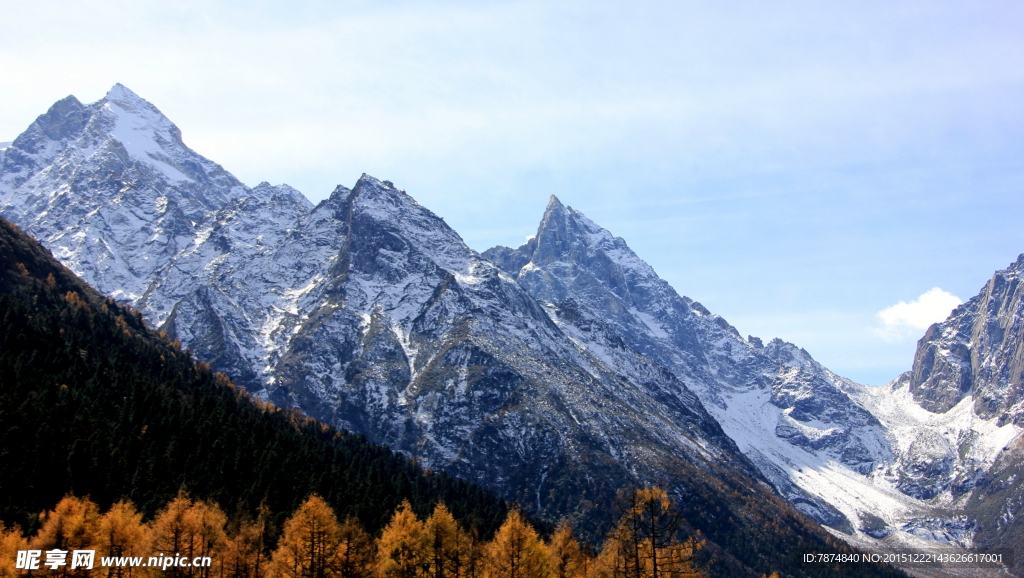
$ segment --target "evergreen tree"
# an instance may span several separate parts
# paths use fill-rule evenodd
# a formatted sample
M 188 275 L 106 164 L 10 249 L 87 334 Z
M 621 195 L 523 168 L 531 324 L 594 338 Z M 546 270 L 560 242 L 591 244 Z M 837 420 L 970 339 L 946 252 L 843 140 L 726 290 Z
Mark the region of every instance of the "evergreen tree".
M 38 514 L 68 494 L 89 495 L 103 510 L 129 495 L 145 518 L 150 519 L 183 489 L 196 498 L 215 501 L 238 521 L 264 503 L 273 511 L 266 523 L 276 529 L 313 492 L 346 516 L 355 516 L 371 534 L 380 532 L 401 500 L 409 500 L 416 512 L 427 513 L 441 499 L 460 519 L 469 521 L 485 538 L 495 531 L 506 513 L 505 503 L 482 488 L 438 472 L 426 472 L 404 456 L 290 410 L 259 401 L 181 349 L 181 343 L 149 330 L 138 312 L 103 297 L 54 260 L 48 252 L 15 227 L 0 219 L 0 408 L 0 522 L 20 525 L 26 532 L 38 531 Z M 267 549 L 273 549 L 276 532 L 267 533 Z

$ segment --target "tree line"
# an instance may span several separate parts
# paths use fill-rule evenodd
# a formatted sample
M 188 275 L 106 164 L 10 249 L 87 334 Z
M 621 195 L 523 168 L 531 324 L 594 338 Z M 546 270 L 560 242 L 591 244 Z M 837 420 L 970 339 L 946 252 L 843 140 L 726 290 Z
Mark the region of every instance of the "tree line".
M 696 535 L 682 541 L 677 537 L 678 521 L 666 492 L 658 488 L 646 488 L 630 492 L 623 502 L 621 516 L 598 553 L 576 539 L 571 526 L 564 520 L 546 541 L 517 510 L 511 510 L 490 540 L 482 540 L 477 530 L 460 523 L 441 501 L 425 519 L 418 517 L 407 500 L 399 504 L 381 531 L 373 536 L 354 515 L 340 520 L 329 504 L 317 494 L 309 495 L 284 523 L 275 542 L 272 519 L 265 505 L 253 515 L 230 519 L 215 502 L 193 499 L 182 493 L 169 502 L 148 523 L 130 500 L 120 500 L 103 513 L 93 500 L 68 495 L 39 517 L 42 526 L 31 536 L 23 536 L 20 526 L 0 527 L 0 578 L 35 576 L 133 578 L 159 576 L 170 578 L 683 578 L 706 576 L 693 562 L 702 543 Z M 65 557 L 47 566 L 47 552 L 66 555 L 70 551 L 95 551 L 93 568 L 74 568 Z M 172 559 L 209 560 L 208 564 L 155 567 L 145 565 L 151 559 L 159 561 Z M 26 562 L 29 551 L 35 551 L 35 564 Z
M 398 506 L 407 500 L 416 516 L 426 520 L 441 501 L 464 527 L 476 531 L 480 540 L 490 540 L 510 512 L 506 501 L 475 484 L 418 466 L 416 462 L 354 434 L 328 427 L 293 410 L 263 403 L 181 348 L 181 344 L 147 328 L 139 312 L 102 296 L 53 259 L 44 248 L 8 222 L 0 221 L 0 523 L 15 524 L 35 536 L 44 524 L 39 514 L 67 495 L 90 496 L 104 512 L 126 499 L 149 521 L 183 490 L 194 498 L 215 503 L 231 520 L 266 505 L 269 528 L 282 528 L 286 517 L 309 495 L 319 495 L 344 519 L 354 516 L 371 535 L 379 535 Z M 757 507 L 760 501 L 781 501 L 765 487 L 730 482 L 728 476 L 705 476 L 692 464 L 680 461 L 676 478 L 691 480 L 678 507 L 692 531 L 700 527 L 709 538 L 702 557 L 713 554 L 715 574 L 750 577 L 775 567 L 792 576 L 820 576 L 824 570 L 803 568 L 785 555 L 795 547 L 847 547 L 795 515 L 767 516 L 785 509 Z M 827 569 L 832 576 L 903 576 L 892 568 L 844 566 Z M 620 555 L 621 575 L 639 576 L 636 549 Z M 575 528 L 592 540 L 602 540 L 611 520 L 606 525 Z M 554 527 L 529 519 L 546 536 Z
M 276 528 L 310 493 L 321 496 L 344 517 L 355 516 L 372 534 L 379 531 L 402 500 L 407 500 L 419 516 L 428 515 L 440 500 L 465 523 L 489 538 L 507 514 L 508 506 L 502 499 L 478 485 L 421 467 L 406 457 L 357 435 L 331 428 L 292 409 L 275 407 L 236 387 L 226 375 L 214 372 L 175 341 L 148 329 L 139 313 L 99 294 L 58 263 L 40 245 L 0 218 L 0 484 L 0 522 L 19 525 L 30 534 L 40 529 L 39 513 L 67 495 L 89 496 L 104 510 L 128 498 L 148 520 L 183 490 L 196 498 L 213 501 L 230 516 L 266 505 Z

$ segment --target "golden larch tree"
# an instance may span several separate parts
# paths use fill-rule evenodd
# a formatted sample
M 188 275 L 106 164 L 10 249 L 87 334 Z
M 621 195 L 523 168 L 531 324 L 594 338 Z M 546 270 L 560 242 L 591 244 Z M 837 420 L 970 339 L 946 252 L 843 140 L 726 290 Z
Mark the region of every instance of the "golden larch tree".
M 47 558 L 46 551 L 57 550 L 67 552 L 62 565 L 46 569 L 44 575 L 63 577 L 81 577 L 93 575 L 93 571 L 86 568 L 73 568 L 73 550 L 96 550 L 100 519 L 98 506 L 88 498 L 80 498 L 73 496 L 68 496 L 59 501 L 53 511 L 41 513 L 42 526 L 30 543 L 30 548 L 44 551 L 42 559 L 44 566 Z
M 609 535 L 598 559 L 596 576 L 607 578 L 680 578 L 704 576 L 703 572 L 693 568 L 693 559 L 703 543 L 696 536 L 680 542 L 677 536 L 681 520 L 665 490 L 655 487 L 635 490 L 623 498 L 622 514 L 618 524 Z
M 620 520 L 607 536 L 603 546 L 588 574 L 588 578 L 638 578 L 639 565 L 637 561 L 639 545 L 636 539 L 636 535 L 624 520 Z
M 382 578 L 426 578 L 430 564 L 428 543 L 424 525 L 416 516 L 407 500 L 403 500 L 382 533 L 377 544 L 377 574 Z
M 547 578 L 548 570 L 546 551 L 535 529 L 524 520 L 518 511 L 511 510 L 491 542 L 485 545 L 484 552 L 485 574 L 486 578 Z
M 7 527 L 0 523 L 0 578 L 11 578 L 20 577 L 24 571 L 16 569 L 17 555 L 18 550 L 28 550 L 28 540 L 24 538 L 20 527 L 16 525 L 12 527 Z
M 338 550 L 340 535 L 340 527 L 333 509 L 318 495 L 312 494 L 285 523 L 281 537 L 271 559 L 271 575 L 276 577 L 299 578 L 334 578 L 338 576 Z
M 471 556 L 469 550 L 471 546 L 469 538 L 456 521 L 444 503 L 442 502 L 436 505 L 432 514 L 425 524 L 425 530 L 430 566 L 428 575 L 432 578 L 463 578 Z
M 150 525 L 153 551 L 164 556 L 187 558 L 187 565 L 172 565 L 163 572 L 163 576 L 171 578 L 207 578 L 223 574 L 223 565 L 228 547 L 228 542 L 225 530 L 226 516 L 215 503 L 202 501 L 193 501 L 183 494 L 179 494 L 159 513 Z M 207 557 L 211 559 L 213 566 L 193 564 Z
M 96 542 L 97 550 L 96 555 L 98 559 L 104 557 L 147 557 L 151 555 L 151 541 L 149 528 L 142 522 L 142 516 L 130 501 L 123 500 L 114 504 L 100 519 Z M 135 578 L 145 575 L 144 569 L 125 564 L 112 566 L 104 571 L 104 578 Z
M 340 524 L 337 560 L 339 578 L 369 578 L 373 575 L 376 558 L 376 552 L 373 539 L 365 530 L 357 518 L 349 516 Z
M 266 549 L 268 522 L 270 512 L 266 504 L 261 504 L 259 508 L 255 519 L 243 519 L 234 524 L 228 538 L 228 545 L 224 562 L 226 578 L 259 578 L 266 573 L 267 566 Z
M 566 520 L 562 520 L 549 541 L 545 544 L 549 566 L 551 578 L 576 578 L 586 573 L 585 556 L 574 536 L 570 525 Z

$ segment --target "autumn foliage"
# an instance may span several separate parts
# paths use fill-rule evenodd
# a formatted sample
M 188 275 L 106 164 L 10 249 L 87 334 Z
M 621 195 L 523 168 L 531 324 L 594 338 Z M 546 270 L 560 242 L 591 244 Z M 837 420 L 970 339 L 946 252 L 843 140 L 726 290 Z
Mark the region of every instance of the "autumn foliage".
M 587 555 L 574 536 L 571 526 L 564 520 L 546 542 L 520 512 L 512 510 L 491 540 L 481 543 L 475 531 L 460 524 L 442 502 L 437 504 L 428 519 L 419 519 L 408 502 L 401 503 L 376 539 L 353 516 L 339 522 L 331 506 L 318 495 L 310 495 L 291 515 L 276 534 L 276 546 L 270 549 L 272 530 L 265 506 L 252 518 L 231 521 L 214 502 L 194 500 L 182 493 L 165 505 L 148 523 L 129 500 L 119 501 L 103 514 L 90 499 L 67 496 L 50 511 L 40 513 L 41 525 L 35 536 L 24 537 L 19 527 L 0 527 L 0 578 L 32 576 L 147 578 L 153 577 L 220 578 L 680 578 L 703 575 L 690 563 L 700 542 L 693 540 L 675 540 L 671 504 L 663 491 L 655 488 L 633 491 L 627 509 L 596 560 Z M 42 566 L 31 573 L 15 568 L 18 550 L 96 550 L 94 569 Z M 161 568 L 141 566 L 101 566 L 105 557 L 138 557 L 144 561 L 158 555 L 211 559 L 210 565 Z

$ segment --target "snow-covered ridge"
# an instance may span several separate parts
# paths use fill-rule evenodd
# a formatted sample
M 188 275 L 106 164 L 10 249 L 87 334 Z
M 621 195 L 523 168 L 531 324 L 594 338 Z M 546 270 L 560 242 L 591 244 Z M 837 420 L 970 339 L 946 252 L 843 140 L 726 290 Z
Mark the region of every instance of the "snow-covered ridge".
M 885 388 L 867 388 L 834 374 L 795 344 L 742 337 L 727 321 L 671 287 L 621 239 L 553 196 L 535 235 L 519 248 L 497 247 L 478 255 L 441 219 L 388 182 L 364 174 L 351 189 L 341 186 L 315 207 L 295 188 L 263 182 L 250 190 L 217 164 L 187 148 L 177 127 L 152 105 L 119 84 L 97 103 L 84 105 L 72 97 L 61 100 L 0 153 L 0 213 L 39 238 L 67 265 L 107 294 L 141 308 L 150 320 L 260 396 L 307 412 L 509 493 L 528 491 L 539 513 L 552 507 L 543 493 L 556 482 L 581 495 L 594 490 L 578 456 L 606 465 L 619 482 L 658 479 L 673 458 L 721 466 L 752 479 L 766 479 L 797 507 L 847 539 L 869 544 L 969 543 L 993 524 L 972 501 L 997 485 L 1014 487 L 1008 449 L 1021 444 L 1024 290 L 1019 280 L 1024 258 L 993 277 L 981 293 L 927 333 L 920 345 L 914 371 Z M 1007 499 L 1000 532 L 1024 519 L 1013 496 Z
M 689 298 L 680 296 L 618 238 L 552 196 L 535 237 L 517 249 L 497 247 L 483 253 L 511 273 L 538 299 L 554 302 L 569 299 L 606 320 L 625 341 L 669 369 L 694 391 L 745 455 L 796 506 L 846 538 L 869 545 L 971 544 L 978 523 L 963 514 L 968 498 L 1007 446 L 1020 437 L 1020 428 L 981 417 L 977 395 L 969 395 L 944 414 L 933 414 L 918 404 L 926 391 L 912 392 L 909 376 L 883 389 L 858 385 L 822 367 L 803 349 L 776 339 L 765 345 L 757 338 L 744 339 L 723 319 Z M 955 321 L 972 310 L 1006 310 L 1004 303 L 1018 295 L 1017 273 L 1024 268 L 1024 258 L 1006 272 L 999 272 L 987 287 L 1000 301 L 981 296 L 955 310 L 948 321 L 929 333 L 942 341 L 940 358 L 960 370 L 971 365 L 969 352 L 980 347 L 983 321 Z M 1021 306 L 1014 315 L 1000 325 L 1019 327 Z M 948 384 L 945 372 L 934 381 Z M 988 365 L 979 373 L 994 372 Z
M 468 247 L 444 221 L 388 182 L 364 174 L 352 189 L 341 186 L 315 207 L 292 187 L 262 183 L 249 190 L 219 166 L 185 147 L 179 129 L 150 104 L 119 84 L 97 103 L 83 105 L 71 96 L 56 104 L 6 150 L 0 173 L 0 211 L 49 246 L 62 261 L 105 293 L 139 307 L 151 323 L 264 399 L 291 406 L 419 457 L 425 465 L 444 468 L 512 495 L 528 491 L 538 512 L 561 517 L 560 502 L 545 498 L 554 484 L 580 499 L 611 501 L 615 486 L 665 479 L 667 464 L 681 460 L 750 481 L 758 475 L 692 394 L 675 378 L 609 333 L 609 349 L 599 353 L 571 335 L 576 324 L 556 319 L 510 275 Z M 604 479 L 598 480 L 580 464 L 602 464 Z M 625 244 L 619 239 L 594 239 L 612 249 Z M 578 509 L 598 517 L 601 509 Z

